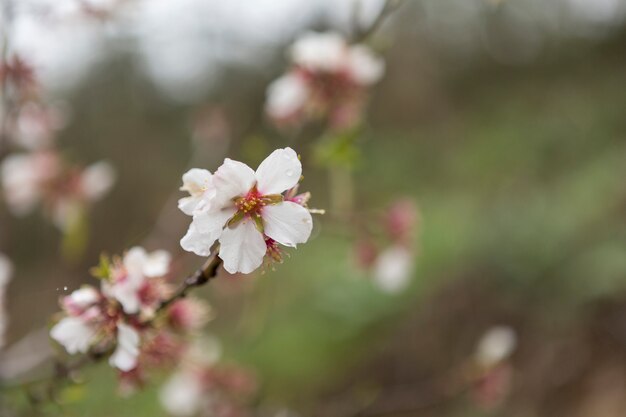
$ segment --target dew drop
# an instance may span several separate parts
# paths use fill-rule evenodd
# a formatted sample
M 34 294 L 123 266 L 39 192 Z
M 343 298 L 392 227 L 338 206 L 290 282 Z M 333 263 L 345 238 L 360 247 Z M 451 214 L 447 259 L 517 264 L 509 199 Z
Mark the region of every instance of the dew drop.
M 289 177 L 293 176 L 294 174 L 293 170 L 290 169 L 286 171 L 286 175 Z
M 66 287 L 65 285 L 63 288 L 64 291 L 67 291 L 68 289 L 67 285 Z

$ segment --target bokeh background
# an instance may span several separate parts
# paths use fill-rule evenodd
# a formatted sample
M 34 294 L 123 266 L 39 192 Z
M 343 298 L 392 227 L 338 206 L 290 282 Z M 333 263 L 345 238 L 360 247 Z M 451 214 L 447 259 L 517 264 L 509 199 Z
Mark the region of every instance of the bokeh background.
M 363 224 L 337 221 L 338 212 L 315 218 L 314 237 L 274 270 L 252 276 L 225 276 L 199 291 L 218 312 L 206 330 L 220 338 L 225 358 L 254 371 L 260 388 L 252 407 L 259 416 L 422 416 L 619 417 L 626 408 L 626 59 L 625 2 L 620 0 L 407 0 L 366 40 L 386 61 L 386 76 L 371 91 L 366 126 L 358 141 L 360 156 L 353 172 L 355 212 L 374 221 L 395 199 L 408 197 L 418 204 L 421 219 L 414 237 L 417 257 L 409 288 L 398 294 L 386 294 L 374 285 L 370 275 L 355 265 L 354 246 Z M 33 351 L 45 356 L 49 348 L 41 332 L 57 309 L 58 297 L 91 280 L 87 272 L 101 252 L 119 253 L 136 244 L 173 251 L 181 275 L 199 266 L 201 259 L 182 252 L 178 244 L 190 220 L 176 209 L 181 175 L 192 166 L 214 170 L 227 155 L 255 166 L 275 147 L 293 146 L 303 157 L 304 187 L 313 193 L 312 207 L 330 208 L 327 170 L 312 159 L 315 134 L 296 138 L 274 128 L 262 112 L 266 86 L 286 68 L 285 48 L 303 31 L 334 29 L 349 37 L 356 21 L 369 22 L 382 6 L 380 0 L 362 1 L 355 18 L 355 1 L 136 1 L 95 3 L 115 7 L 115 13 L 75 18 L 69 0 L 64 7 L 43 1 L 17 2 L 19 8 L 35 10 L 34 17 L 17 19 L 15 43 L 30 57 L 51 98 L 65 101 L 71 117 L 58 142 L 69 158 L 88 162 L 106 158 L 117 170 L 118 180 L 110 195 L 94 206 L 89 218 L 89 239 L 78 255 L 60 231 L 36 214 L 17 220 L 0 204 L 0 245 L 15 263 L 16 273 L 8 291 L 9 349 L 25 337 Z M 53 416 L 166 416 L 158 401 L 157 383 L 129 398 L 119 398 L 114 373 L 104 364 L 85 372 L 84 383 L 67 391 L 64 405 L 42 411 Z M 509 326 L 518 335 L 514 352 L 495 372 L 471 377 L 477 342 L 495 325 Z M 4 388 L 14 399 L 23 395 L 18 389 Z

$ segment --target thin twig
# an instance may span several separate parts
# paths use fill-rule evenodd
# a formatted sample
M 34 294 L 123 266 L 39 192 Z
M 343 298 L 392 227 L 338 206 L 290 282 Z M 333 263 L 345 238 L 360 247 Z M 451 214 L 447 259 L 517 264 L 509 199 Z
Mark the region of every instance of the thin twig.
M 361 27 L 358 21 L 358 8 L 356 9 L 354 17 L 354 33 L 351 39 L 353 43 L 358 43 L 362 42 L 375 32 L 376 32 L 386 18 L 403 4 L 403 0 L 387 0 L 374 20 L 366 27 Z

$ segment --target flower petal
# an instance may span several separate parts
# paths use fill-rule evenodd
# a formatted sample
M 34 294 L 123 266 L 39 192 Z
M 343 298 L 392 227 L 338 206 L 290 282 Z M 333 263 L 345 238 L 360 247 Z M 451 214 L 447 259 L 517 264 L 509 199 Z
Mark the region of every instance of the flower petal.
M 186 417 L 195 415 L 199 411 L 204 399 L 204 395 L 202 387 L 202 381 L 198 378 L 198 374 L 188 371 L 182 371 L 175 374 L 165 383 L 160 392 L 159 398 L 166 411 L 173 416 L 180 417 Z
M 183 175 L 183 185 L 180 189 L 188 192 L 191 196 L 179 199 L 178 204 L 178 208 L 184 213 L 191 216 L 198 207 L 208 199 L 212 198 L 215 194 L 215 190 L 212 181 L 212 175 L 209 170 L 194 168 Z
M 96 333 L 95 329 L 86 323 L 83 319 L 76 317 L 66 317 L 61 320 L 51 329 L 50 334 L 51 337 L 65 348 L 68 353 L 73 354 L 80 352 L 85 353 L 89 350 L 92 340 Z
M 139 347 L 140 337 L 138 332 L 134 328 L 123 323 L 118 323 L 117 340 L 117 347 L 115 351 L 109 359 L 109 364 L 125 372 L 129 371 L 136 367 L 137 363 L 137 358 L 139 354 Z
M 220 238 L 220 247 L 219 256 L 223 261 L 225 269 L 232 274 L 239 272 L 246 274 L 251 272 L 258 268 L 262 263 L 266 252 L 266 244 L 262 234 L 257 230 L 253 221 L 249 219 L 245 219 L 233 227 L 229 227 L 225 228 Z
M 143 274 L 143 267 L 147 260 L 148 255 L 145 249 L 139 246 L 135 246 L 128 250 L 123 259 L 123 263 L 129 275 L 136 276 Z
M 226 158 L 222 166 L 220 166 L 213 176 L 213 182 L 216 189 L 216 198 L 221 208 L 235 197 L 245 195 L 254 185 L 256 181 L 254 171 L 244 163 Z
M 147 277 L 160 277 L 165 275 L 169 272 L 169 268 L 171 260 L 171 256 L 168 251 L 162 250 L 158 250 L 150 253 L 146 258 L 142 268 L 143 275 Z
M 195 253 L 200 256 L 209 256 L 211 247 L 217 238 L 219 238 L 227 221 L 235 214 L 236 210 L 233 206 L 222 210 L 206 211 L 196 213 L 186 235 L 181 240 L 181 246 L 184 250 Z
M 283 149 L 278 149 L 271 153 L 259 166 L 256 172 L 257 184 L 257 188 L 260 193 L 265 195 L 270 194 L 278 194 L 295 186 L 298 182 L 302 173 L 302 166 L 297 154 L 293 149 L 287 147 Z
M 297 203 L 286 201 L 275 205 L 269 205 L 263 208 L 262 216 L 264 223 L 264 231 L 266 235 L 278 242 L 286 246 L 294 247 L 299 243 L 305 243 L 310 236 L 312 229 L 312 217 L 308 210 Z
M 295 72 L 291 72 L 282 76 L 271 83 L 267 90 L 265 108 L 270 117 L 277 119 L 287 119 L 299 113 L 303 108 L 310 95 L 310 89 L 308 84 L 302 76 Z
M 399 246 L 392 246 L 384 251 L 378 258 L 374 267 L 374 281 L 381 290 L 387 293 L 393 294 L 401 292 L 409 285 L 414 265 L 414 255 L 406 248 Z

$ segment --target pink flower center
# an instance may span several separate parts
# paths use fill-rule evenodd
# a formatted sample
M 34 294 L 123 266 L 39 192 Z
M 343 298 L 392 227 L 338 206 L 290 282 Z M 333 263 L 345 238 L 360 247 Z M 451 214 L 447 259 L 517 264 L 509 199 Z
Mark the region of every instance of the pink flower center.
M 248 192 L 248 194 L 235 200 L 235 204 L 239 212 L 245 215 L 249 215 L 260 214 L 261 209 L 266 203 L 264 200 L 262 195 L 254 188 Z

